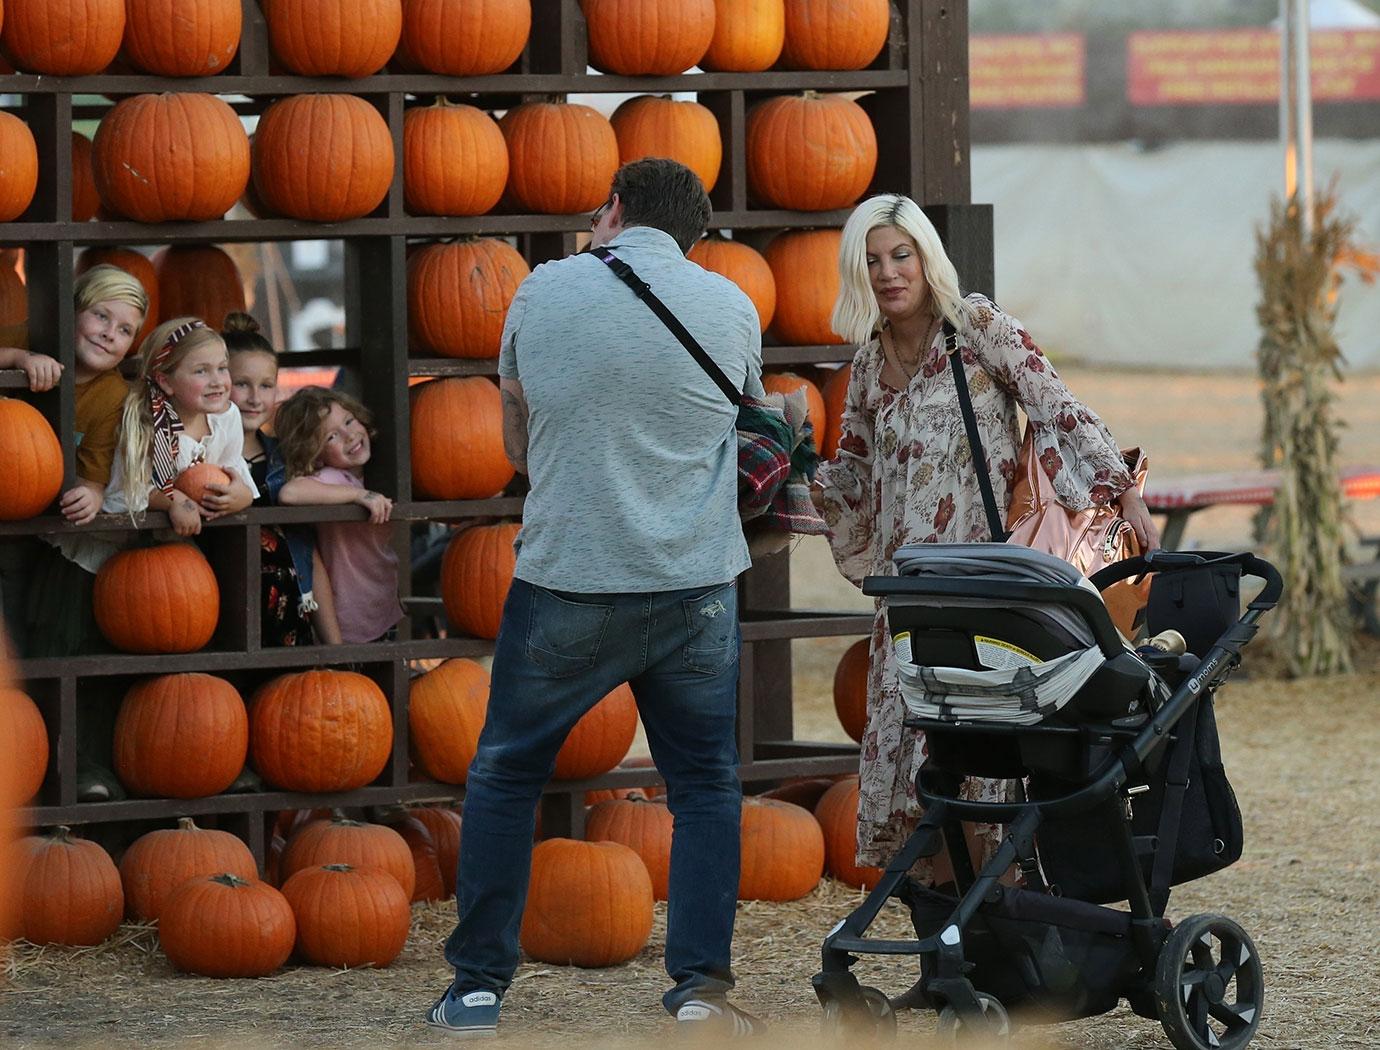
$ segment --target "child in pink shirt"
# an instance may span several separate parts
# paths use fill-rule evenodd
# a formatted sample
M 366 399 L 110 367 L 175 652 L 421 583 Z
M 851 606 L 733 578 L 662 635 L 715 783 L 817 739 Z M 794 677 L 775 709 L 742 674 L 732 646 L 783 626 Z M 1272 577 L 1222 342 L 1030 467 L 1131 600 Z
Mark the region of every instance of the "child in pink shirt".
M 393 502 L 382 494 L 364 488 L 363 470 L 371 455 L 372 418 L 366 407 L 341 392 L 313 386 L 303 388 L 277 409 L 274 426 L 288 477 L 277 498 L 282 505 L 361 504 L 369 513 L 369 522 L 321 522 L 316 525 L 318 547 L 331 581 L 341 639 L 345 644 L 377 641 L 390 637 L 403 612 L 398 597 L 399 564 L 389 521 Z

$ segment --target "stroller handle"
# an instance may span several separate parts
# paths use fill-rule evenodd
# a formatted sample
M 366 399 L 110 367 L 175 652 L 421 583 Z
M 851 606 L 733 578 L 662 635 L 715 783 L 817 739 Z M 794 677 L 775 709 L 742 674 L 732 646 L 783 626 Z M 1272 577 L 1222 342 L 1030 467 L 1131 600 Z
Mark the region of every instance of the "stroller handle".
M 1249 552 L 1236 553 L 1203 551 L 1177 552 L 1157 549 L 1117 562 L 1098 571 L 1088 579 L 1100 592 L 1117 581 L 1150 572 L 1170 573 L 1209 564 L 1239 564 L 1244 574 L 1262 579 L 1266 586 L 1257 597 L 1249 603 L 1248 609 L 1258 613 L 1270 610 L 1278 603 L 1283 591 L 1283 580 L 1277 569 L 1270 563 Z

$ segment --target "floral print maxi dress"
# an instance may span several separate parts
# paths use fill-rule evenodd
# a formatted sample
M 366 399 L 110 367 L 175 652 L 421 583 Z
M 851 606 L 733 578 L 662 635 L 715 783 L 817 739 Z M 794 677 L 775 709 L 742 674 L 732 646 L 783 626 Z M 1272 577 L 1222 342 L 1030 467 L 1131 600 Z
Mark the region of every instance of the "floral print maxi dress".
M 860 348 L 853 361 L 836 458 L 821 467 L 817 476 L 834 556 L 841 573 L 857 586 L 866 575 L 893 575 L 892 553 L 906 543 L 986 542 L 990 535 L 942 332 L 922 356 L 920 367 L 906 389 L 896 391 L 882 381 L 883 351 L 877 338 Z M 1005 508 L 1016 470 L 1020 434 L 1017 407 L 1024 410 L 1035 432 L 1035 449 L 1062 502 L 1072 510 L 1109 502 L 1132 483 L 1115 441 L 1096 414 L 1076 400 L 1019 322 L 976 293 L 967 297 L 974 318 L 959 330 L 960 353 L 991 474 L 997 505 Z M 861 749 L 857 863 L 874 866 L 887 864 L 919 820 L 914 780 L 925 753 L 922 733 L 902 728 L 904 714 L 885 617 L 879 602 L 872 633 L 867 707 L 868 719 Z M 1006 801 L 1010 783 L 970 778 L 963 797 L 983 801 Z M 999 835 L 996 827 L 978 827 L 986 854 L 995 848 Z M 921 860 L 916 873 L 926 877 L 929 861 Z

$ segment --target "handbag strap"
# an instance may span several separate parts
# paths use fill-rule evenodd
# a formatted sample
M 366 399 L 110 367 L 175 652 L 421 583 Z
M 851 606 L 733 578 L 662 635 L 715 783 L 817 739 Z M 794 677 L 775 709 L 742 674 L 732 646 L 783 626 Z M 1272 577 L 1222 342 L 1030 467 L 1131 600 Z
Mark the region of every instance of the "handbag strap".
M 972 404 L 957 342 L 957 332 L 946 316 L 943 323 L 946 348 L 952 369 L 968 440 L 989 527 L 993 542 L 1005 542 L 1008 534 L 1002 525 L 998 511 L 976 418 Z
M 643 301 L 681 343 L 735 407 L 740 405 L 743 395 L 737 390 L 719 367 L 676 317 L 638 276 L 627 263 L 617 257 L 607 247 L 590 248 L 590 253 L 607 265 L 619 279 L 629 287 L 639 299 Z

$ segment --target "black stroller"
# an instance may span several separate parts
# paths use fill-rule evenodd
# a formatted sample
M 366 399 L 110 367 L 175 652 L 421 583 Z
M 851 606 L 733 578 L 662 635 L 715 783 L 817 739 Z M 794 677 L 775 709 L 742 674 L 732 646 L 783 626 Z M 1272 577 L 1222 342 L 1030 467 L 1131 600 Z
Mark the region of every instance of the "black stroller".
M 1222 769 L 1211 696 L 1237 666 L 1262 614 L 1278 603 L 1283 583 L 1274 567 L 1250 554 L 1155 553 L 1116 564 L 1087 581 L 1060 559 L 1003 543 L 906 546 L 895 555 L 899 576 L 867 578 L 863 592 L 884 598 L 907 714 L 906 725 L 925 731 L 928 755 L 916 781 L 925 816 L 862 905 L 834 928 L 824 942 L 822 971 L 812 980 L 827 1022 L 857 1034 L 885 1034 L 901 1008 L 938 1010 L 940 1035 L 989 1042 L 1010 1032 L 1011 1015 L 1038 1022 L 1101 1015 L 1125 999 L 1136 1014 L 1159 1021 L 1178 1050 L 1246 1047 L 1259 1023 L 1264 989 L 1260 960 L 1248 933 L 1224 915 L 1196 915 L 1173 926 L 1164 917 L 1171 886 L 1225 867 L 1241 855 L 1241 816 Z M 1154 571 L 1146 624 L 1151 634 L 1173 627 L 1187 639 L 1187 654 L 1129 648 L 1113 625 L 1098 593 L 1113 582 Z M 860 983 L 851 971 L 860 954 L 920 955 L 920 980 L 895 999 Z M 906 877 L 918 858 L 934 855 L 947 843 L 956 882 L 951 893 L 920 887 Z M 918 940 L 883 940 L 864 933 L 893 896 L 909 906 Z M 975 874 L 962 829 L 973 821 L 1007 825 L 996 854 Z M 958 789 L 969 776 L 1010 779 L 1018 800 L 1007 804 L 962 800 Z M 1264 579 L 1265 587 L 1241 617 L 1238 593 L 1242 574 Z

